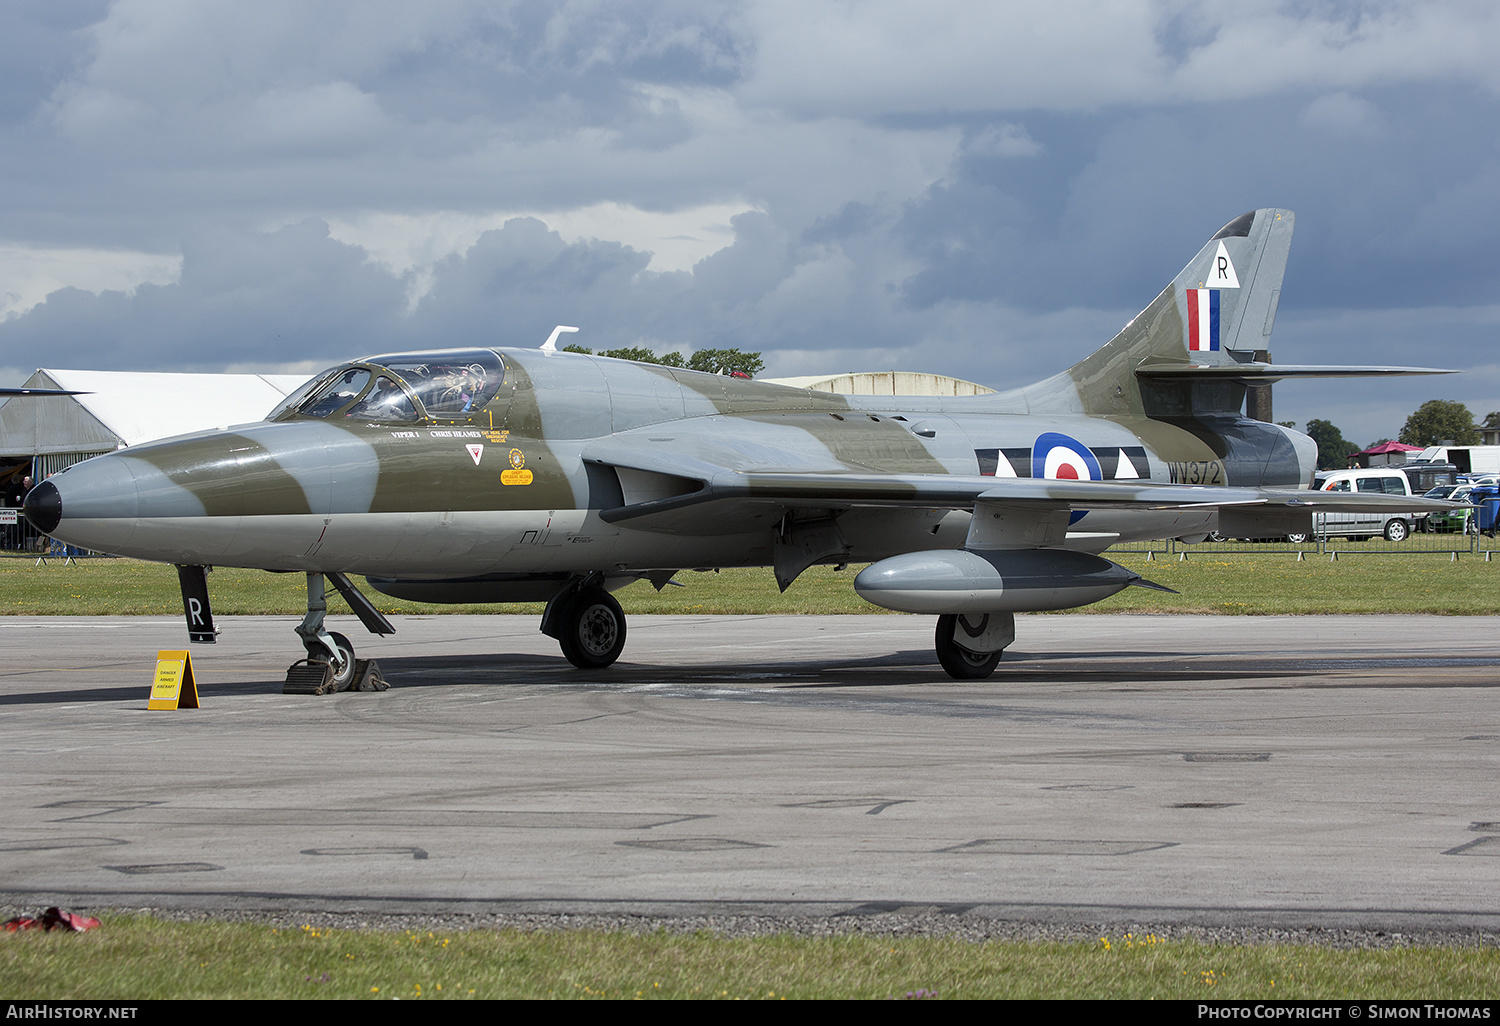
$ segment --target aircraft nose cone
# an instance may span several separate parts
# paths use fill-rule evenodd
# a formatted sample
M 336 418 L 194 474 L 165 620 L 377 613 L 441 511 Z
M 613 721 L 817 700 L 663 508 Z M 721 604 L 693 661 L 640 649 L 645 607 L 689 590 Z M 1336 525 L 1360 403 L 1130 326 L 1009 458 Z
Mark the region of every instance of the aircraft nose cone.
M 115 552 L 136 531 L 139 505 L 138 488 L 125 460 L 110 453 L 73 465 L 32 489 L 23 502 L 23 509 L 29 522 L 42 532 L 63 542 L 96 551 Z
M 57 527 L 60 522 L 62 514 L 62 500 L 58 490 L 50 481 L 44 481 L 32 489 L 25 497 L 23 507 L 26 518 L 41 533 L 50 535 Z

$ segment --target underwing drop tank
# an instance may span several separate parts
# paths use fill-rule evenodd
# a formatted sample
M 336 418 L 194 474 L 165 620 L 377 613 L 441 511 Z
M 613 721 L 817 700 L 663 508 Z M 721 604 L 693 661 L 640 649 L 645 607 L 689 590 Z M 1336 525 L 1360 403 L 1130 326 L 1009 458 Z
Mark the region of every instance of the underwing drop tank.
M 1039 611 L 1071 608 L 1096 602 L 1135 584 L 1158 588 L 1123 566 L 1096 555 L 1063 549 L 1009 549 L 1001 550 L 922 551 L 903 554 L 874 563 L 857 575 L 853 586 L 862 599 L 882 607 L 908 613 L 945 614 Z

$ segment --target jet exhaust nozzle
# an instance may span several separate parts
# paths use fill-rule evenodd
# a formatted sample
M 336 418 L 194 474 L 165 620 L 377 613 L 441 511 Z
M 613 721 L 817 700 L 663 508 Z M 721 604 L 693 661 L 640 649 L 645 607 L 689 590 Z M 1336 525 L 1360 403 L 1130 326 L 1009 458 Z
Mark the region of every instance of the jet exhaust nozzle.
M 1045 611 L 1087 605 L 1117 593 L 1140 578 L 1132 571 L 1100 556 L 1063 549 L 1018 549 L 1014 550 L 939 550 L 907 553 L 871 564 L 855 578 L 854 587 L 862 599 L 885 608 L 912 613 L 939 614 Z

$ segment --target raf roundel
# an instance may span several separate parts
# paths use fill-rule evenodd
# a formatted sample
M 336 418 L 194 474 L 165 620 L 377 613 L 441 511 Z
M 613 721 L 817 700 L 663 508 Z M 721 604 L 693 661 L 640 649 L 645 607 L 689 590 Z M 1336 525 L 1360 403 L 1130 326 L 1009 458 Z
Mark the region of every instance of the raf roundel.
M 1033 446 L 1032 457 L 1032 477 L 1063 480 L 1101 480 L 1103 476 L 1098 460 L 1086 446 L 1069 435 L 1053 432 L 1047 432 L 1038 436 Z M 1070 526 L 1076 523 L 1086 515 L 1086 511 L 1073 510 L 1068 518 Z
M 1031 477 L 1036 478 L 1071 480 L 1101 480 L 1103 476 L 1099 462 L 1092 452 L 1080 442 L 1069 435 L 1053 432 L 1047 432 L 1038 436 L 1033 446 Z

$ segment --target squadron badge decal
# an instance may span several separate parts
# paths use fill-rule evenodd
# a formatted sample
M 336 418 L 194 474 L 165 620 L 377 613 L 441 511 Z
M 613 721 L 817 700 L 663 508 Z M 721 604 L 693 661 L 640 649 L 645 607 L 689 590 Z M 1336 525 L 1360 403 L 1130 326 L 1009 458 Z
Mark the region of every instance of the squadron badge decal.
M 479 466 L 484 446 L 480 444 L 468 444 L 466 448 L 476 467 Z
M 511 448 L 507 457 L 511 467 L 501 472 L 501 484 L 506 485 L 530 485 L 534 478 L 532 470 L 524 469 L 525 461 L 525 454 L 518 448 Z

